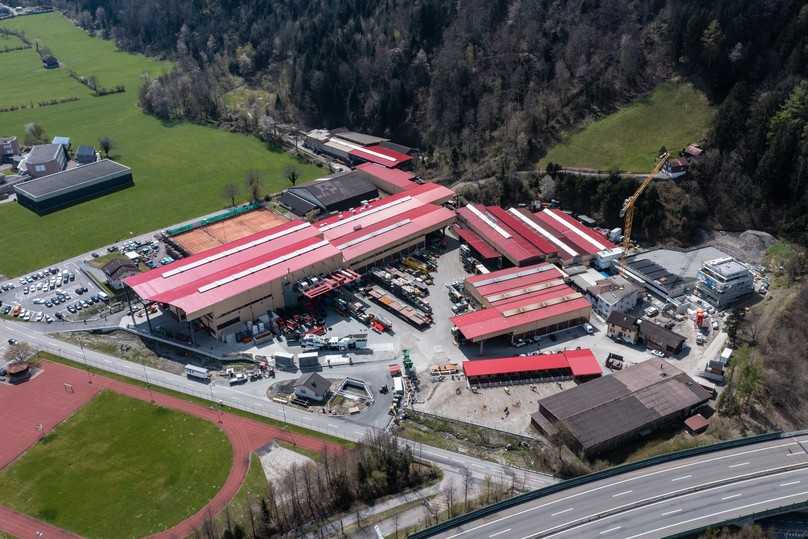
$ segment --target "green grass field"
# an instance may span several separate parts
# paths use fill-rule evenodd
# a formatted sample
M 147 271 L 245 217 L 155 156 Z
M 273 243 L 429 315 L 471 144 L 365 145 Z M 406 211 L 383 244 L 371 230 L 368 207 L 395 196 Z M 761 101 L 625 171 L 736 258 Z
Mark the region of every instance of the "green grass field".
M 653 169 L 655 157 L 661 145 L 677 152 L 688 144 L 700 140 L 706 132 L 712 119 L 714 112 L 705 95 L 689 84 L 669 82 L 659 85 L 653 92 L 616 112 L 589 124 L 569 136 L 565 141 L 554 146 L 540 162 L 541 167 L 552 161 L 566 167 L 578 167 L 605 170 L 617 169 L 634 172 L 644 172 Z
M 0 135 L 24 136 L 24 124 L 35 121 L 44 126 L 49 136 L 62 135 L 71 137 L 74 147 L 81 144 L 96 144 L 101 136 L 110 136 L 116 144 L 111 157 L 133 168 L 134 187 L 41 217 L 16 204 L 0 204 L 0 230 L 4 232 L 3 252 L 0 258 L 0 274 L 15 276 L 133 235 L 157 229 L 222 208 L 229 204 L 221 194 L 223 186 L 231 181 L 243 187 L 243 177 L 248 170 L 255 169 L 263 175 L 266 192 L 279 191 L 287 185 L 283 172 L 287 166 L 297 166 L 303 182 L 326 174 L 321 168 L 298 163 L 292 155 L 269 151 L 258 139 L 203 126 L 184 123 L 170 125 L 143 114 L 137 106 L 137 93 L 144 73 L 158 74 L 170 68 L 170 64 L 117 50 L 112 42 L 91 37 L 59 14 L 54 13 L 12 19 L 0 25 L 23 30 L 31 41 L 37 39 L 51 50 L 66 67 L 49 71 L 42 69 L 35 51 L 22 51 L 0 54 L 0 72 L 5 74 L 0 90 L 0 105 L 50 98 L 79 96 L 79 101 L 42 108 L 0 113 Z M 102 86 L 125 85 L 126 93 L 93 98 L 88 89 L 68 77 L 67 68 L 85 76 L 95 75 Z M 10 80 L 22 73 L 24 82 Z
M 110 392 L 103 392 L 0 474 L 0 503 L 90 538 L 141 537 L 170 527 L 197 511 L 215 495 L 223 484 L 232 462 L 232 449 L 225 435 L 213 423 Z

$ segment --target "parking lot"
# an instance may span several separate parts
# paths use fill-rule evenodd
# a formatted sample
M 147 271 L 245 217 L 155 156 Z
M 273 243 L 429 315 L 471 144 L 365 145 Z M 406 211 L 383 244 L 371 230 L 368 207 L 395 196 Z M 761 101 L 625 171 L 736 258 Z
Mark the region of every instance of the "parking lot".
M 0 285 L 0 289 L 5 288 L 0 297 L 3 304 L 0 310 L 5 316 L 11 316 L 23 321 L 51 323 L 60 320 L 68 320 L 75 319 L 81 311 L 93 309 L 103 304 L 104 294 L 79 268 L 78 262 L 70 261 L 60 266 L 56 266 L 28 274 Z

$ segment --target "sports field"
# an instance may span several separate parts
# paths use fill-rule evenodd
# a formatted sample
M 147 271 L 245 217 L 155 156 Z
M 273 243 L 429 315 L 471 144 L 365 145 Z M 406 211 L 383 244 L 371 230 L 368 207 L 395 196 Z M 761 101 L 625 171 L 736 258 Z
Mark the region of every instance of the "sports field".
M 140 537 L 169 528 L 202 508 L 222 487 L 231 465 L 232 449 L 225 434 L 211 422 L 105 390 L 0 474 L 0 504 L 90 538 Z
M 299 163 L 292 155 L 270 151 L 255 138 L 188 123 L 168 124 L 142 113 L 137 106 L 137 94 L 144 73 L 157 74 L 171 68 L 169 63 L 118 51 L 112 42 L 94 38 L 57 13 L 11 19 L 0 24 L 25 31 L 30 40 L 37 39 L 49 48 L 66 67 L 55 70 L 44 70 L 35 51 L 27 50 L 0 54 L 0 72 L 4 75 L 0 88 L 0 107 L 39 100 L 78 96 L 78 101 L 47 107 L 0 113 L 0 135 L 24 136 L 24 124 L 34 121 L 39 122 L 50 136 L 62 135 L 71 137 L 73 145 L 95 144 L 102 135 L 112 138 L 116 145 L 111 157 L 133 168 L 134 187 L 41 217 L 16 204 L 0 204 L 0 227 L 4 238 L 0 274 L 14 276 L 127 237 L 160 228 L 229 206 L 229 201 L 222 196 L 223 186 L 231 181 L 242 187 L 244 174 L 252 168 L 262 174 L 266 191 L 275 192 L 288 185 L 283 172 L 287 166 L 297 166 L 302 182 L 324 175 L 323 169 Z M 124 84 L 126 93 L 93 98 L 88 89 L 67 76 L 67 68 L 85 76 L 96 76 L 100 85 L 108 87 Z
M 189 253 L 194 254 L 233 241 L 237 240 L 254 233 L 286 223 L 288 219 L 280 215 L 264 209 L 259 209 L 216 223 L 187 232 L 174 237 L 174 241 Z
M 570 134 L 566 140 L 554 146 L 540 162 L 541 167 L 551 162 L 567 167 L 591 168 L 601 170 L 617 169 L 630 172 L 644 172 L 652 169 L 659 149 L 663 146 L 676 153 L 690 143 L 699 141 L 707 132 L 714 113 L 705 95 L 689 84 L 669 82 L 658 86 L 653 92 L 616 112 L 582 127 L 579 131 Z

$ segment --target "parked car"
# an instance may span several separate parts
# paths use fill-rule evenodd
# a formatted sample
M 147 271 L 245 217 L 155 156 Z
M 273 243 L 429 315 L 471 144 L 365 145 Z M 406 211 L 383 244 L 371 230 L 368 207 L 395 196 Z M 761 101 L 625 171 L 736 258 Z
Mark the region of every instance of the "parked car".
M 666 357 L 665 353 L 662 352 L 658 350 L 651 350 L 651 352 L 650 353 L 655 356 L 662 358 Z

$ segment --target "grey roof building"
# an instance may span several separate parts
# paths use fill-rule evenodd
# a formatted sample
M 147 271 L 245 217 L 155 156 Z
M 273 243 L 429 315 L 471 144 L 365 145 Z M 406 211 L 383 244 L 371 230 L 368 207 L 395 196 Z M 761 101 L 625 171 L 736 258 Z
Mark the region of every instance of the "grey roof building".
M 358 206 L 364 201 L 369 201 L 378 197 L 378 191 L 369 174 L 357 170 L 310 183 L 305 185 L 288 188 L 281 196 L 279 202 L 285 207 L 297 215 L 304 216 L 315 209 L 319 213 L 327 213 L 346 210 Z
M 33 146 L 25 161 L 25 169 L 32 178 L 37 178 L 63 171 L 67 165 L 67 156 L 63 145 L 59 144 L 45 144 Z
M 344 128 L 339 128 L 331 131 L 332 138 L 334 137 L 348 141 L 348 142 L 362 146 L 368 146 L 387 142 L 389 139 L 352 131 Z
M 682 371 L 663 360 L 654 358 L 614 374 L 596 379 L 539 401 L 539 409 L 532 417 L 533 424 L 550 436 L 563 431 L 572 449 L 591 456 L 613 449 L 631 440 L 639 438 L 674 422 L 683 420 L 712 398 L 712 394 Z
M 108 159 L 37 178 L 15 185 L 18 203 L 41 215 L 124 188 L 134 185 L 130 168 Z
M 717 259 L 706 261 L 697 275 L 698 282 L 696 289 L 697 294 L 717 308 L 722 309 L 751 294 L 754 290 L 754 279 L 750 270 L 732 257 L 726 257 Z
M 14 156 L 19 154 L 19 146 L 17 137 L 13 136 L 7 137 L 0 137 L 0 163 L 2 163 Z
M 316 372 L 312 372 L 303 375 L 294 383 L 294 391 L 295 395 L 301 398 L 317 401 L 321 401 L 325 400 L 329 393 L 330 389 L 330 382 Z
M 680 352 L 686 339 L 685 337 L 662 326 L 648 320 L 638 320 L 640 338 L 648 348 L 656 349 L 670 355 L 675 354 Z

